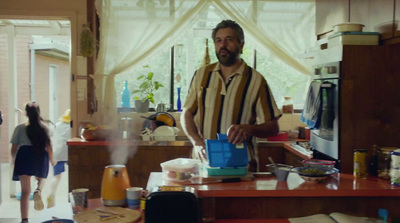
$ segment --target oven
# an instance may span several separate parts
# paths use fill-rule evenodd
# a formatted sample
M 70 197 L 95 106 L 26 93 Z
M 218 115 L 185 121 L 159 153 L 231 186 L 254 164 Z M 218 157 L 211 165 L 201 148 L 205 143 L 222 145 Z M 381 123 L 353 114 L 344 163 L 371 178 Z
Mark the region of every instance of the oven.
M 340 61 L 314 65 L 314 73 L 312 76 L 313 81 L 320 82 L 321 84 L 320 90 L 321 104 L 321 110 L 318 128 L 311 130 L 310 139 L 310 146 L 313 152 L 313 158 L 316 159 L 332 160 L 336 162 L 335 168 L 340 170 L 339 149 L 339 128 L 340 110 L 339 106 L 340 92 Z

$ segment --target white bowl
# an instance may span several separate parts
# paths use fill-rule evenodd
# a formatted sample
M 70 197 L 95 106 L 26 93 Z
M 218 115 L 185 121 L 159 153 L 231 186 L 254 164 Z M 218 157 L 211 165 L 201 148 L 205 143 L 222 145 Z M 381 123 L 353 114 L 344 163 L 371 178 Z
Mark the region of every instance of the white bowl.
M 347 23 L 342 23 L 334 25 L 333 28 L 334 33 L 345 32 L 362 32 L 364 25 L 360 23 L 355 23 L 345 22 Z

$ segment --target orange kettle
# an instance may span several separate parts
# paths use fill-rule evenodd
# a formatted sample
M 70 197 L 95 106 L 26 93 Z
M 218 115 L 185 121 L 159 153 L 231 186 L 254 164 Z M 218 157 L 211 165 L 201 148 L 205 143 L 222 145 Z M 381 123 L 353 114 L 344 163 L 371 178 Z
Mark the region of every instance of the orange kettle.
M 101 198 L 103 205 L 108 206 L 126 206 L 126 188 L 130 188 L 130 183 L 128 174 L 125 165 L 107 165 L 105 169 L 103 176 L 101 188 Z

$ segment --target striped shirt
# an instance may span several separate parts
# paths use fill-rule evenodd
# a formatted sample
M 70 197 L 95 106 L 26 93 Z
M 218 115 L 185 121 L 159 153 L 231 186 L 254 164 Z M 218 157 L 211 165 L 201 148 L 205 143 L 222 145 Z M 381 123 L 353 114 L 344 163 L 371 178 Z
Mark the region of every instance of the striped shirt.
M 281 112 L 277 107 L 271 91 L 265 79 L 262 75 L 242 61 L 240 68 L 229 78 L 225 80 L 220 72 L 220 64 L 216 63 L 205 66 L 196 71 L 192 81 L 186 101 L 183 107 L 194 115 L 194 121 L 201 135 L 205 139 L 217 139 L 217 133 L 226 134 L 229 127 L 233 124 L 262 124 L 281 116 Z M 256 151 L 249 151 L 250 159 L 256 159 Z M 251 148 L 251 138 L 248 144 Z

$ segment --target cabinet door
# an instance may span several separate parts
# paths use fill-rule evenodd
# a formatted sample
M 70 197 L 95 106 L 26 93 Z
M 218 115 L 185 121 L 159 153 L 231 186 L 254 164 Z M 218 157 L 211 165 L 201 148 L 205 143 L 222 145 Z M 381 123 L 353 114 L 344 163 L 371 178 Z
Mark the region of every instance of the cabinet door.
M 300 157 L 286 150 L 285 151 L 285 164 L 290 165 L 296 167 L 302 167 L 303 165 L 302 161 L 305 160 Z
M 316 0 L 316 35 L 318 36 L 324 34 L 333 30 L 333 26 L 337 24 L 345 22 L 349 22 L 349 0 Z
M 381 35 L 381 39 L 385 39 L 389 38 L 393 36 L 394 0 L 351 0 L 350 5 L 350 22 L 355 22 L 364 24 L 365 26 L 363 30 L 365 32 L 379 32 Z
M 381 35 L 381 39 L 385 39 L 393 37 L 393 32 L 394 32 L 393 28 L 394 10 L 394 0 L 370 0 L 370 27 L 371 31 L 379 32 Z
M 400 29 L 399 25 L 400 17 L 400 0 L 395 0 L 395 4 L 394 17 L 394 36 L 400 36 Z

